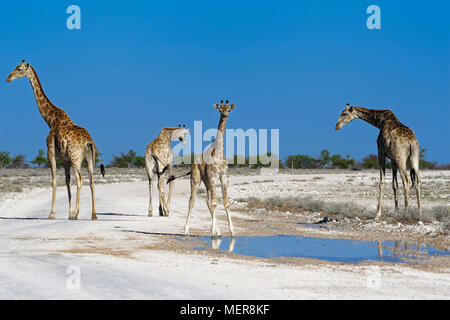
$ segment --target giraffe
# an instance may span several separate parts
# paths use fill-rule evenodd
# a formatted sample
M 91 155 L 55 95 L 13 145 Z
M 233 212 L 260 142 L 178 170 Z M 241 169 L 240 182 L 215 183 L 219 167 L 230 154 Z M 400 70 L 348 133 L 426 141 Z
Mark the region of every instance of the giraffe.
M 224 143 L 225 125 L 230 112 L 235 106 L 235 104 L 228 104 L 228 100 L 224 103 L 222 99 L 220 103 L 213 106 L 220 112 L 220 118 L 216 138 L 209 148 L 202 154 L 197 157 L 191 167 L 191 171 L 187 173 L 176 176 L 171 176 L 168 181 L 171 181 L 180 177 L 190 175 L 191 195 L 190 194 L 189 207 L 184 232 L 185 234 L 189 234 L 189 225 L 191 212 L 194 205 L 197 191 L 202 181 L 205 185 L 207 192 L 207 197 L 206 202 L 212 218 L 211 234 L 214 238 L 220 236 L 220 231 L 217 226 L 215 210 L 217 206 L 217 200 L 215 190 L 216 184 L 220 178 L 224 206 L 227 216 L 230 235 L 233 237 L 234 233 L 230 212 L 230 206 L 227 192 L 228 184 L 228 166 L 225 158 L 224 149 Z
M 408 202 L 409 180 L 407 172 L 407 160 L 409 159 L 411 167 L 410 172 L 412 186 L 416 191 L 417 202 L 419 215 L 421 211 L 420 198 L 419 156 L 419 144 L 413 131 L 399 121 L 391 110 L 382 110 L 368 109 L 355 106 L 351 106 L 347 103 L 346 107 L 341 114 L 334 129 L 339 130 L 347 123 L 358 118 L 367 122 L 381 130 L 377 139 L 378 153 L 378 158 L 380 170 L 379 196 L 376 216 L 374 220 L 379 221 L 381 217 L 381 205 L 385 179 L 386 157 L 391 159 L 393 176 L 392 186 L 394 195 L 395 211 L 398 212 L 397 188 L 398 190 L 397 171 L 399 171 L 402 181 L 404 189 L 405 203 L 405 214 L 408 210 Z
M 69 207 L 69 219 L 74 220 L 78 219 L 79 209 L 80 193 L 83 181 L 81 170 L 82 159 L 86 159 L 88 172 L 90 180 L 90 185 L 92 201 L 92 220 L 97 220 L 95 205 L 95 192 L 93 170 L 95 163 L 95 155 L 98 154 L 101 165 L 100 168 L 103 177 L 105 172 L 98 149 L 87 130 L 74 124 L 65 111 L 53 105 L 47 97 L 43 90 L 35 69 L 23 59 L 22 63 L 17 66 L 8 77 L 6 81 L 9 82 L 23 77 L 27 77 L 31 84 L 40 113 L 51 130 L 46 140 L 48 150 L 47 155 L 50 163 L 52 178 L 52 204 L 49 219 L 54 219 L 55 215 L 55 207 L 57 183 L 56 178 L 56 156 L 63 161 L 65 173 L 65 181 L 68 193 Z M 70 169 L 72 166 L 76 180 L 77 188 L 75 211 L 73 211 L 70 181 Z
M 170 208 L 170 201 L 173 188 L 173 180 L 169 184 L 169 190 L 167 202 L 165 202 L 164 189 L 164 173 L 168 168 L 169 175 L 172 175 L 173 166 L 172 165 L 173 161 L 172 150 L 170 145 L 170 141 L 181 141 L 184 146 L 185 144 L 185 137 L 190 129 L 186 129 L 184 124 L 182 128 L 180 124 L 178 128 L 163 128 L 157 137 L 151 142 L 147 146 L 145 154 L 145 162 L 149 183 L 149 201 L 148 216 L 152 216 L 152 177 L 156 174 L 158 179 L 159 201 L 159 214 L 162 216 L 168 216 Z M 164 168 L 161 171 L 160 168 Z

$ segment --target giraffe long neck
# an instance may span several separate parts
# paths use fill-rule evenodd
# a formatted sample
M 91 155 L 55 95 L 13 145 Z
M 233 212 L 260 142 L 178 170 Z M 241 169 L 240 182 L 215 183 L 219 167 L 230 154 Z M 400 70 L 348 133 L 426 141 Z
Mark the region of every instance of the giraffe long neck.
M 170 146 L 170 143 L 173 131 L 176 129 L 172 128 L 163 128 L 160 133 L 159 136 L 159 140 L 160 138 L 161 143 L 166 144 Z
M 224 156 L 224 143 L 225 127 L 227 119 L 227 116 L 225 116 L 221 115 L 219 122 L 216 138 L 215 142 L 216 144 L 216 155 L 219 155 Z
M 387 112 L 391 112 L 388 110 L 378 110 L 368 109 L 360 107 L 354 107 L 355 110 L 357 114 L 357 118 L 361 119 L 378 128 L 381 129 L 383 128 L 386 122 L 386 118 Z
M 55 115 L 59 109 L 52 104 L 45 94 L 43 90 L 40 82 L 36 72 L 32 66 L 30 66 L 31 71 L 27 75 L 34 92 L 35 98 L 40 112 L 43 118 L 51 129 L 53 123 L 54 118 L 55 120 Z

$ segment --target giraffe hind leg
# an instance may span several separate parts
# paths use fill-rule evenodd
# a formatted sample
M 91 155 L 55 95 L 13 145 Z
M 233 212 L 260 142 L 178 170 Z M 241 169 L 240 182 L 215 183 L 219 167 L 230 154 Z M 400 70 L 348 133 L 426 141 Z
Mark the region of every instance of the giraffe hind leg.
M 80 197 L 81 190 L 83 182 L 83 178 L 81 172 L 81 164 L 76 164 L 72 163 L 75 176 L 77 185 L 77 190 L 76 199 L 75 212 L 74 216 L 72 216 L 71 220 L 77 220 L 78 218 L 79 213 Z
M 398 169 L 396 164 L 393 160 L 392 162 L 392 171 L 393 175 L 392 182 L 393 191 L 395 207 L 395 211 L 397 214 L 399 210 L 398 199 L 398 193 L 397 195 L 398 187 L 398 182 L 397 173 Z
M 228 177 L 224 174 L 221 178 L 221 184 L 223 200 L 224 205 L 227 217 L 230 235 L 232 238 L 234 234 L 234 230 L 231 218 L 230 210 L 230 206 L 227 192 L 228 184 Z
M 191 193 L 189 201 L 189 205 L 188 212 L 184 229 L 184 234 L 189 234 L 189 227 L 191 212 L 194 206 L 195 202 L 196 195 L 201 181 L 200 177 L 200 173 L 197 167 L 193 167 L 190 179 L 191 189 Z
M 64 161 L 65 179 L 66 186 L 68 195 L 69 207 L 69 217 L 73 216 L 74 212 L 73 211 L 72 201 L 71 186 L 71 180 L 70 173 L 71 165 L 69 161 Z
M 89 177 L 91 194 L 92 208 L 92 220 L 97 220 L 96 212 L 95 199 L 95 194 L 94 173 L 94 167 L 95 155 L 94 150 L 92 144 L 88 144 L 89 148 L 88 152 L 85 157 L 87 165 L 87 169 Z
M 57 187 L 56 174 L 56 155 L 55 142 L 55 138 L 52 134 L 47 137 L 47 147 L 48 149 L 47 154 L 50 165 L 52 177 L 52 199 L 51 212 L 48 218 L 50 219 L 54 219 L 56 209 L 56 191 Z

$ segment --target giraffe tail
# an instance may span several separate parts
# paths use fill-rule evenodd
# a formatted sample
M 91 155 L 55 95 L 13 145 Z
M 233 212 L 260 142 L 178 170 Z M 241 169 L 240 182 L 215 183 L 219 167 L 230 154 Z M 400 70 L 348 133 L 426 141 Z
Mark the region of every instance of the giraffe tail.
M 95 157 L 97 153 L 98 155 L 98 159 L 100 162 L 100 170 L 103 177 L 105 177 L 105 168 L 101 158 L 101 155 L 96 145 L 93 142 L 89 144 L 91 150 L 93 163 L 95 167 L 96 160 L 95 162 Z M 95 147 L 95 151 L 94 153 L 94 149 Z
M 410 174 L 412 182 L 411 190 L 412 189 L 415 187 L 417 176 L 415 170 L 416 169 L 411 168 L 410 170 Z
M 192 172 L 193 171 L 189 171 L 189 172 L 176 176 L 173 175 L 168 178 L 167 183 L 171 182 L 172 181 L 181 177 L 187 176 L 191 174 Z
M 166 165 L 160 173 L 159 166 L 159 164 L 158 159 L 153 153 L 152 156 L 155 162 L 156 172 L 156 173 L 158 177 L 158 180 L 162 174 L 163 175 L 166 172 L 169 167 L 169 165 Z

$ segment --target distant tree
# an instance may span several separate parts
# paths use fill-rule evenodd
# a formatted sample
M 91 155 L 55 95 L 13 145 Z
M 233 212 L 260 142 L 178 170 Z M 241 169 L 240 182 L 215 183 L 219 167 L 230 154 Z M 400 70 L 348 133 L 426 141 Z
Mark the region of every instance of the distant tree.
M 40 149 L 38 150 L 38 154 L 35 159 L 30 162 L 33 164 L 37 164 L 39 168 L 41 165 L 45 165 L 48 161 L 47 157 L 45 155 L 44 150 Z
M 429 161 L 426 160 L 426 153 L 428 149 L 424 148 L 422 148 L 420 149 L 419 158 L 419 166 L 420 168 L 431 169 L 435 168 L 437 166 L 437 162 Z
M 267 167 L 267 168 L 272 166 L 272 161 L 276 161 L 274 162 L 277 163 L 279 168 L 283 168 L 284 167 L 278 156 L 273 156 L 271 152 L 267 152 L 266 154 L 261 154 L 256 156 L 256 162 L 253 156 L 251 167 L 253 169 L 263 167 Z M 246 157 L 246 163 L 250 164 L 250 159 Z M 266 163 L 268 159 L 272 160 L 270 161 Z M 264 159 L 264 161 L 260 160 Z
M 248 157 L 246 158 L 243 157 L 245 156 L 241 156 L 234 153 L 233 158 L 228 159 L 228 165 L 231 167 L 247 167 L 249 164 L 250 159 Z
M 133 167 L 136 160 L 136 155 L 137 155 L 135 151 L 133 150 L 128 150 L 130 151 L 126 154 L 121 153 L 122 157 L 127 164 L 128 166 L 128 168 Z
M 122 156 L 114 155 L 113 153 L 113 159 L 110 163 L 109 165 L 113 167 L 126 168 L 130 167 L 129 166 L 129 164 Z
M 289 168 L 293 167 L 294 168 L 317 168 L 319 165 L 319 160 L 312 157 L 308 155 L 302 154 L 298 155 L 291 155 L 286 158 L 285 162 L 285 166 Z
M 18 154 L 12 158 L 11 161 L 10 167 L 13 168 L 23 168 L 28 167 L 28 166 L 25 161 L 25 157 L 27 157 L 23 154 Z
M 183 154 L 183 156 L 178 156 L 174 157 L 174 162 L 176 166 L 181 168 L 188 167 L 193 163 L 194 163 L 195 155 L 194 153 L 189 153 L 191 154 Z
M 142 156 L 136 156 L 134 162 L 134 166 L 140 168 L 146 167 L 145 166 L 145 158 Z
M 10 153 L 6 151 L 0 151 L 0 168 L 2 168 L 6 166 L 10 163 Z
M 374 168 L 378 168 L 379 165 L 378 160 L 378 156 L 373 154 L 369 154 L 369 155 L 363 158 L 362 160 L 362 164 L 364 168 L 370 169 Z
M 355 160 L 348 154 L 347 154 L 344 159 L 340 154 L 336 154 L 331 157 L 332 166 L 338 168 L 342 168 L 347 169 L 345 168 L 350 168 L 355 164 Z
M 138 156 L 134 150 L 129 150 L 129 152 L 125 154 L 121 152 L 120 155 L 121 156 L 113 155 L 113 159 L 109 165 L 113 167 L 129 168 L 134 167 L 141 167 L 145 166 L 145 161 L 144 157 L 140 156 Z
M 319 166 L 323 168 L 323 167 L 327 166 L 331 163 L 331 159 L 330 152 L 326 149 L 325 149 L 320 152 L 320 155 L 318 159 L 319 163 Z

